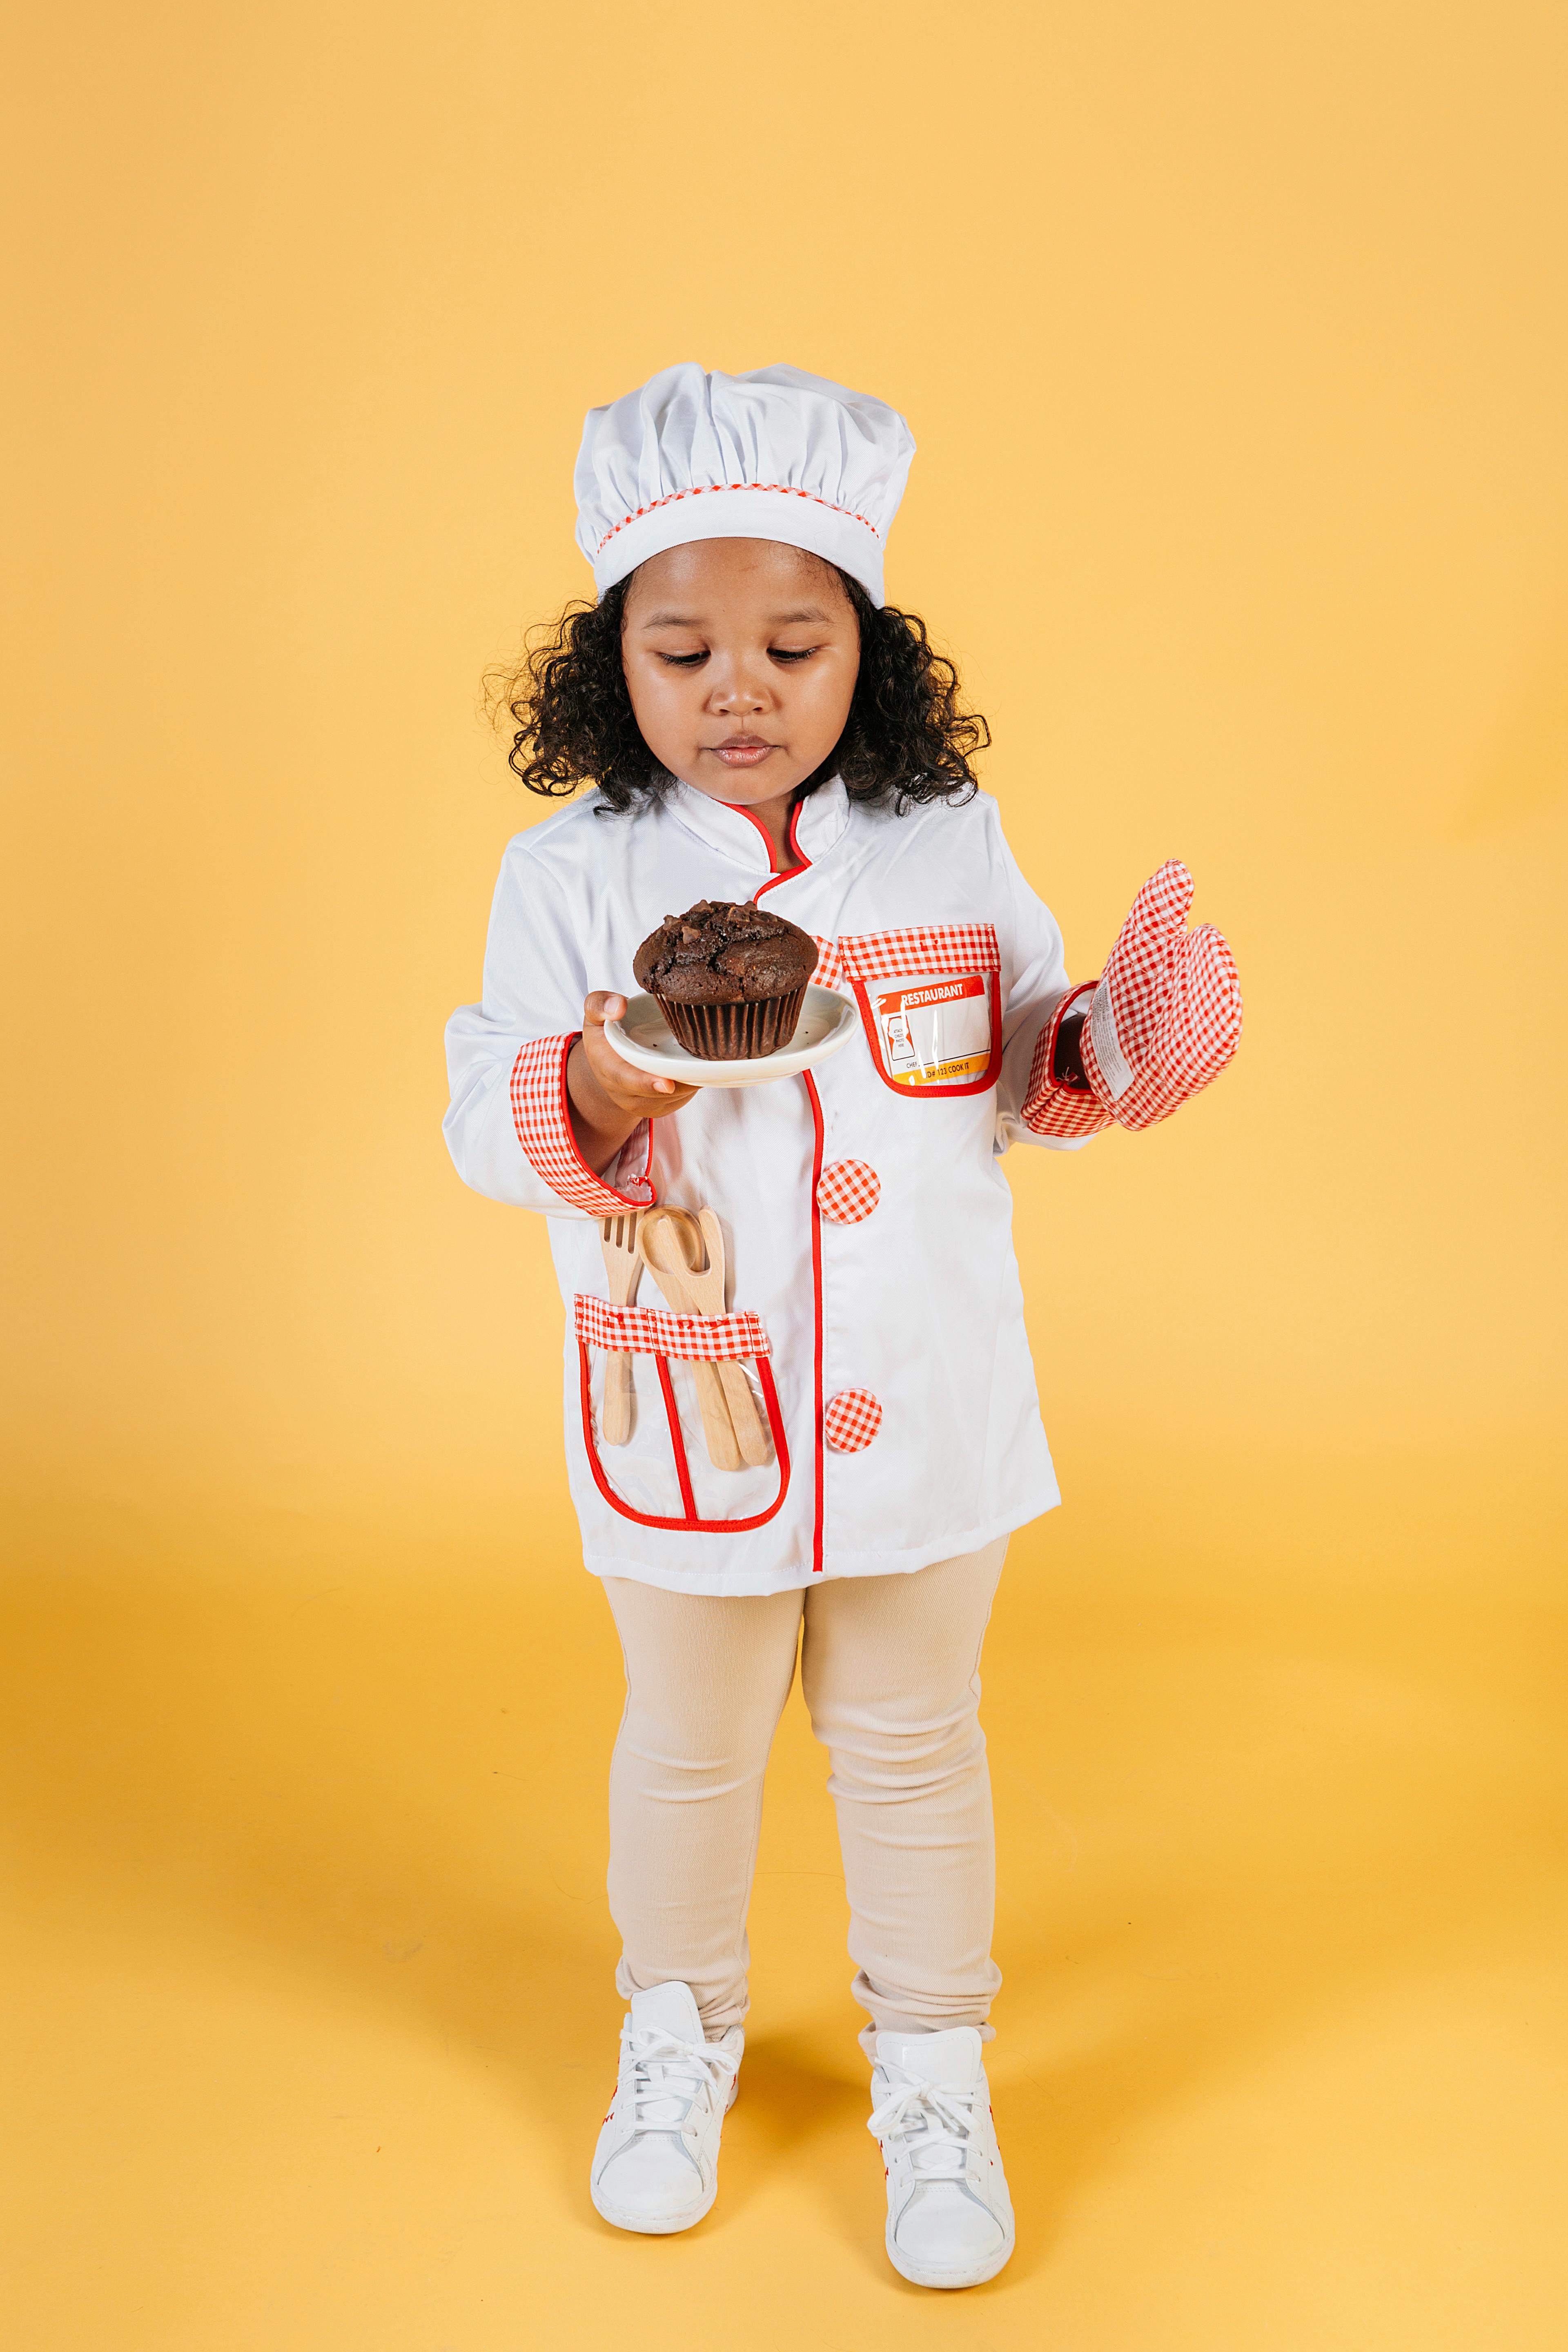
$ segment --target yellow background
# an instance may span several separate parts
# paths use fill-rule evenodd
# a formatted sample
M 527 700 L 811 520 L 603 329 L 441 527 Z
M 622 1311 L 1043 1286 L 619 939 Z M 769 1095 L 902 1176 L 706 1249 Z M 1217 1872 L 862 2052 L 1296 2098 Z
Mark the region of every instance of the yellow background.
M 21 544 L 4 635 L 9 674 L 7 1628 L 7 2338 L 54 2352 L 486 2352 L 522 2343 L 1058 2346 L 1070 2352 L 1561 2346 L 1566 2004 L 1560 1621 L 1562 858 L 1568 761 L 1568 195 L 1563 12 L 1517 0 L 1005 7 L 423 5 L 60 5 L 14 17 L 4 132 L 20 363 L 5 447 Z M 1168 1128 L 1009 1162 L 1043 1394 L 1068 1505 L 1016 1540 L 987 1657 L 1002 1857 L 996 2107 L 1022 2220 L 1011 2270 L 970 2299 L 922 2297 L 887 2271 L 824 1768 L 793 1710 L 778 1747 L 754 1916 L 756 2008 L 719 2210 L 689 2240 L 653 2244 L 602 2229 L 584 2190 L 616 2032 L 601 1796 L 620 1682 L 601 1596 L 576 1562 L 560 1458 L 557 1308 L 541 1224 L 462 1192 L 440 1146 L 442 1020 L 473 993 L 501 844 L 533 817 L 477 711 L 479 671 L 587 579 L 572 541 L 571 468 L 583 411 L 678 357 L 737 370 L 784 358 L 897 402 L 920 442 L 889 583 L 957 652 L 997 740 L 984 769 L 1018 853 L 1091 973 L 1143 874 L 1179 853 L 1239 955 L 1249 1028 L 1235 1070 Z

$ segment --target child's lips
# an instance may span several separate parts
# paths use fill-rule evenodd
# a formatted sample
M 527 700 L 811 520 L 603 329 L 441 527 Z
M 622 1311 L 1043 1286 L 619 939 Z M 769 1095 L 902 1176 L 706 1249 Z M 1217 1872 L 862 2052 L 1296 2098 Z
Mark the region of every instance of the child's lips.
M 710 747 L 717 757 L 728 767 L 740 769 L 754 767 L 762 763 L 778 746 L 765 741 L 743 740 Z

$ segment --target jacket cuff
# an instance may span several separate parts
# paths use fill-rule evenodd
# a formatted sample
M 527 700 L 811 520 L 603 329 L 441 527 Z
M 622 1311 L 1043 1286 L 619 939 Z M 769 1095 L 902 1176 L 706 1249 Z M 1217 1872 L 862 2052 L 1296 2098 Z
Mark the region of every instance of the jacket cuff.
M 581 1032 L 531 1041 L 521 1049 L 512 1066 L 510 1090 L 514 1126 L 522 1152 L 541 1180 L 564 1203 L 595 1218 L 652 1205 L 656 1195 L 649 1176 L 652 1150 L 651 1122 L 644 1122 L 617 1157 L 616 1175 L 634 1158 L 639 1133 L 643 1139 L 643 1173 L 625 1178 L 622 1191 L 588 1168 L 580 1157 L 571 1124 L 566 1087 L 566 1061 Z
M 1114 1123 L 1112 1114 L 1100 1105 L 1093 1093 L 1057 1084 L 1051 1077 L 1057 1040 L 1063 1018 L 1093 994 L 1096 983 L 1085 982 L 1068 991 L 1041 1030 L 1032 1060 L 1028 1085 L 1018 1114 L 1025 1128 L 1034 1135 L 1058 1139 L 1088 1138 Z

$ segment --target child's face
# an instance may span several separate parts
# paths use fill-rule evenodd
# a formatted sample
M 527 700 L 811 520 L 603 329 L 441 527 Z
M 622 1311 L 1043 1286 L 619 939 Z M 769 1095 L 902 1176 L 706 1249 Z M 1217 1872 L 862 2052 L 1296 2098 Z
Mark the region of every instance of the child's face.
M 752 806 L 787 795 L 826 760 L 844 730 L 859 666 L 859 627 L 842 583 L 830 565 L 799 550 L 768 540 L 710 540 L 677 547 L 650 559 L 632 578 L 625 604 L 622 651 L 628 692 L 641 733 L 658 762 L 693 789 L 721 801 Z

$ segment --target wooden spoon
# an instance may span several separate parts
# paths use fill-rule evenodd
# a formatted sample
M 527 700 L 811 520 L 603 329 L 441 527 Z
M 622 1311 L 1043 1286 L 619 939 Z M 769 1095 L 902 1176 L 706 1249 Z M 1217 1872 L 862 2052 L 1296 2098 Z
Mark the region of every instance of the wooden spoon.
M 674 1276 L 681 1281 L 690 1306 L 685 1310 L 705 1317 L 722 1317 L 726 1311 L 726 1261 L 721 1224 L 714 1211 L 705 1207 L 698 1216 L 674 1209 L 654 1213 L 667 1219 L 681 1255 L 679 1266 L 668 1244 L 664 1255 Z M 742 1459 L 756 1467 L 772 1460 L 771 1439 L 740 1362 L 724 1359 L 714 1365 Z
M 732 1359 L 720 1361 L 718 1369 L 742 1456 L 749 1464 L 758 1467 L 772 1460 L 771 1435 L 760 1413 L 742 1364 Z M 726 1310 L 726 1256 L 721 1223 L 714 1210 L 705 1205 L 700 1213 L 698 1223 L 708 1258 L 705 1271 L 689 1270 L 688 1285 L 700 1314 L 722 1317 Z M 683 1245 L 688 1239 L 688 1228 L 682 1227 Z
M 637 1238 L 638 1252 L 675 1314 L 693 1317 L 700 1313 L 690 1287 L 689 1270 L 678 1220 L 698 1231 L 696 1220 L 680 1211 L 657 1207 L 641 1215 Z M 705 1360 L 693 1360 L 691 1366 L 709 1454 L 716 1469 L 739 1470 L 742 1460 L 717 1364 Z

